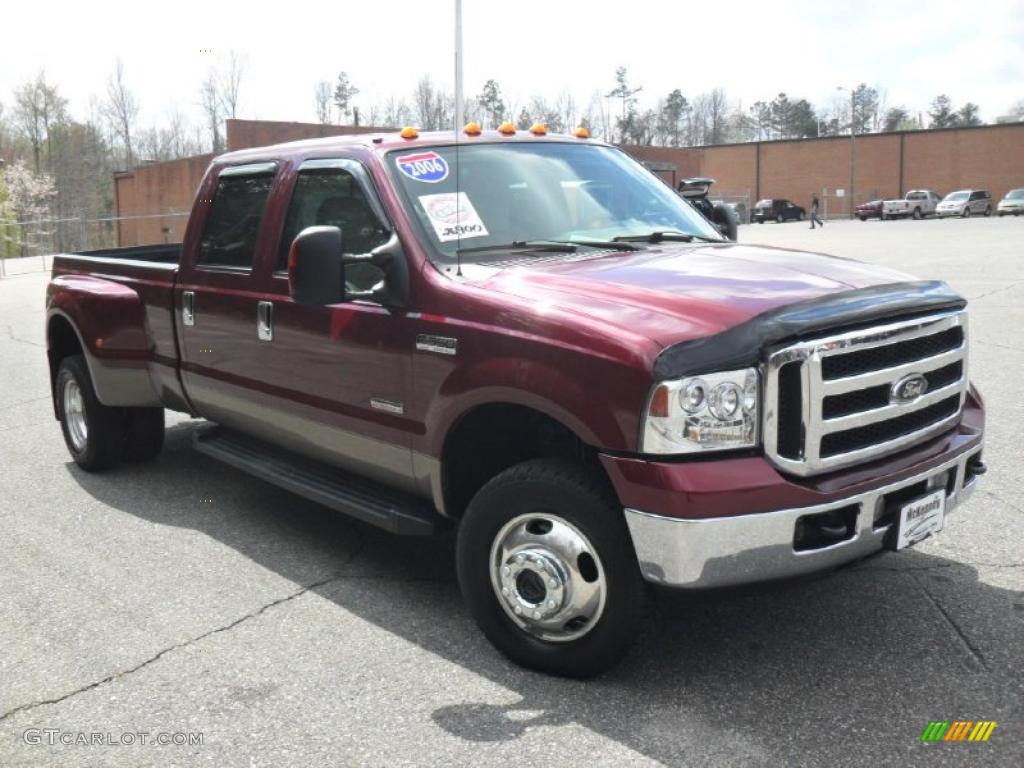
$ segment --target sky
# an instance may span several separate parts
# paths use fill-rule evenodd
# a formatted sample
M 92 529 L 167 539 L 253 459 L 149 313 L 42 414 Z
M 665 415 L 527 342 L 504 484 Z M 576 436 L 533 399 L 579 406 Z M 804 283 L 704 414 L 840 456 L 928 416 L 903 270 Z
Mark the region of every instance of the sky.
M 476 94 L 487 79 L 496 78 L 509 102 L 522 105 L 536 92 L 550 99 L 567 90 L 582 104 L 613 87 L 615 67 L 625 65 L 643 106 L 679 87 L 688 98 L 714 87 L 724 88 L 730 100 L 746 105 L 784 93 L 822 107 L 843 96 L 836 88 L 864 82 L 883 91 L 887 106 L 904 105 L 914 115 L 925 111 L 935 95 L 946 92 L 957 106 L 968 100 L 980 105 L 982 119 L 992 121 L 1024 96 L 1024 0 L 988 0 L 983 4 L 929 0 L 835 2 L 643 0 L 619 3 L 578 0 L 463 0 L 466 96 Z M 123 60 L 126 79 L 140 101 L 142 127 L 158 125 L 173 104 L 198 123 L 198 89 L 207 70 L 233 49 L 246 59 L 240 118 L 315 121 L 313 86 L 345 70 L 360 90 L 358 105 L 408 94 L 424 73 L 449 89 L 453 83 L 454 0 L 236 2 L 232 0 L 147 3 L 100 0 L 61 2 L 9 2 L 0 16 L 0 102 L 9 114 L 13 89 L 42 70 L 69 101 L 73 115 L 87 116 L 91 100 L 101 96 L 116 58 Z

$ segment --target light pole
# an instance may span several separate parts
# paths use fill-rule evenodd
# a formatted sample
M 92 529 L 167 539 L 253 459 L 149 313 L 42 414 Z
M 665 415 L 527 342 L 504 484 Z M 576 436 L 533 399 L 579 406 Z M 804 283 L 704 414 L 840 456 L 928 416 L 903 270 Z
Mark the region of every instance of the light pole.
M 855 99 L 856 89 L 852 89 L 841 86 L 837 86 L 837 90 L 842 91 L 848 90 L 851 96 L 850 137 L 850 178 L 849 203 L 850 218 L 852 221 L 854 214 L 855 172 Z

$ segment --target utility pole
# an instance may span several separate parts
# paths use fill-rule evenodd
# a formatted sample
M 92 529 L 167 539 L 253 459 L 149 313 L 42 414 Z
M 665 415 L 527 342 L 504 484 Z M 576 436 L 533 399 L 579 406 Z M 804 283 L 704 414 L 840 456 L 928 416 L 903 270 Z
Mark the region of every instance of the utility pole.
M 850 134 L 850 170 L 849 213 L 851 221 L 854 217 L 855 203 L 854 199 L 855 189 L 855 131 L 856 127 L 855 114 L 855 100 L 856 88 L 849 89 L 842 86 L 837 86 L 837 90 L 849 90 L 851 97 Z
M 462 30 L 462 0 L 455 0 L 455 122 L 454 129 L 457 135 L 464 123 L 463 76 L 463 53 Z

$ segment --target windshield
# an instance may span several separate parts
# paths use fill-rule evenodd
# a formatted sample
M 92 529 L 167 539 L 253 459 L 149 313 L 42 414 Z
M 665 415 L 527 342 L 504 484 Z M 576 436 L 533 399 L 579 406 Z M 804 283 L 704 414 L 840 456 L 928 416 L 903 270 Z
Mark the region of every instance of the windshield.
M 1013 200 L 1017 200 L 1024 199 L 1024 189 L 1016 189 L 1008 192 L 1005 199 Z
M 772 205 L 772 199 L 763 199 L 756 202 L 755 208 L 770 208 Z
M 964 201 L 969 198 L 969 192 L 963 191 L 950 193 L 944 200 L 946 202 L 955 202 Z
M 501 245 L 542 241 L 590 243 L 662 232 L 680 233 L 717 241 L 723 238 L 697 211 L 643 167 L 618 150 L 603 146 L 532 142 L 465 145 L 459 147 L 457 168 L 455 146 L 443 146 L 388 153 L 388 165 L 434 248 L 435 256 L 445 264 L 455 263 L 457 248 L 465 261 L 503 257 Z

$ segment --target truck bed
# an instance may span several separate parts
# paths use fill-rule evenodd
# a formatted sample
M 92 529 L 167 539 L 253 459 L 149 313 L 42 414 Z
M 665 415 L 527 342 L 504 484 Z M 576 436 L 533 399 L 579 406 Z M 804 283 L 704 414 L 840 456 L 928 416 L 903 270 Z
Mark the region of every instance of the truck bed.
M 161 263 L 179 264 L 182 247 L 181 243 L 134 246 L 76 252 L 70 255 L 91 257 L 95 258 L 120 259 L 135 261 L 149 261 Z

